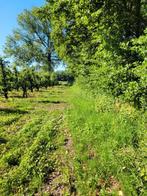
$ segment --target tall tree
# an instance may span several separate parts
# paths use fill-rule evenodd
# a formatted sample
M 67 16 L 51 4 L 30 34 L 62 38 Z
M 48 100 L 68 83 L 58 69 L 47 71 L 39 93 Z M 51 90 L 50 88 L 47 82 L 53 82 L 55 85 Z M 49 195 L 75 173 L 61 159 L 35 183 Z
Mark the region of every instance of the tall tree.
M 18 17 L 18 23 L 19 27 L 13 31 L 13 33 L 10 37 L 9 35 L 6 42 L 5 53 L 9 56 L 11 56 L 20 61 L 29 62 L 27 63 L 38 62 L 48 66 L 48 71 L 52 71 L 56 60 L 57 60 L 57 57 L 54 51 L 53 42 L 52 43 L 51 38 L 50 33 L 51 35 L 50 15 L 45 15 L 44 13 L 44 9 L 43 7 L 41 8 L 34 8 L 30 11 L 26 10 L 21 14 Z
M 145 11 L 145 0 L 132 0 L 128 1 L 124 0 L 91 0 L 93 1 L 85 0 L 74 0 L 69 1 L 67 0 L 48 0 L 47 8 L 51 14 L 52 36 L 55 48 L 60 58 L 64 60 L 75 75 L 78 77 L 86 78 L 86 85 L 92 85 L 93 89 L 97 89 L 97 86 L 101 86 L 108 90 L 112 89 L 112 93 L 116 96 L 125 95 L 130 90 L 130 85 L 135 84 L 139 86 L 141 78 L 134 72 L 134 68 L 137 69 L 144 60 L 144 57 L 140 56 L 139 47 L 137 51 L 132 50 L 133 42 L 132 40 L 139 37 L 144 34 L 144 30 L 147 23 L 147 19 Z M 131 100 L 136 100 L 136 94 L 133 94 Z M 139 92 L 137 96 L 141 96 Z

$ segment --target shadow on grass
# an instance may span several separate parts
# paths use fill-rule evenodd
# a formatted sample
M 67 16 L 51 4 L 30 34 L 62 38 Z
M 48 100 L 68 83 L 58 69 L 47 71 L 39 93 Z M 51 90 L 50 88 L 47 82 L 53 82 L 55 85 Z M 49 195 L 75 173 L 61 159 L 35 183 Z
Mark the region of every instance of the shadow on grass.
M 21 95 L 11 95 L 8 97 L 13 98 L 23 98 L 23 96 Z
M 34 98 L 36 96 L 28 94 L 27 97 L 23 97 L 22 95 L 14 95 L 8 96 L 11 98 L 16 98 L 26 100 L 30 98 Z
M 21 116 L 17 116 L 19 117 L 16 117 L 12 119 L 5 122 L 1 122 L 3 123 L 0 122 L 0 123 L 1 126 L 10 125 L 15 122 L 19 120 Z
M 7 142 L 8 141 L 4 138 L 0 137 L 0 144 L 6 144 Z
M 0 112 L 2 112 L 6 114 L 25 114 L 29 112 L 27 111 L 25 111 L 17 109 L 5 108 L 0 108 Z
M 45 104 L 49 103 L 53 104 L 57 104 L 66 103 L 62 101 L 57 101 L 45 100 L 40 100 L 42 101 L 38 101 L 38 103 L 45 103 Z

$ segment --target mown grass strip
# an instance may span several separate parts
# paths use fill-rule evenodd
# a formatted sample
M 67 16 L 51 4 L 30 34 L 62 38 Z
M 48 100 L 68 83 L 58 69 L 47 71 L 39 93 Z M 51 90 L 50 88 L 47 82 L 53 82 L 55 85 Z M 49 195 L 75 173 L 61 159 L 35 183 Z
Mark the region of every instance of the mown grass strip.
M 25 129 L 22 131 L 26 134 L 20 134 L 19 137 L 19 145 L 18 142 L 14 149 L 13 147 L 12 151 L 9 151 L 9 159 L 6 158 L 8 158 L 8 154 L 5 155 L 2 160 L 5 160 L 11 168 L 8 172 L 3 175 L 2 184 L 2 194 L 8 194 L 12 193 L 14 194 L 19 192 L 26 193 L 24 192 L 31 194 L 37 191 L 38 189 L 48 176 L 54 169 L 54 160 L 52 160 L 52 153 L 56 148 L 54 144 L 53 139 L 55 136 L 54 121 L 50 120 L 48 115 L 42 120 L 43 124 L 39 121 L 34 123 L 39 123 L 39 126 L 40 130 L 35 127 L 33 122 L 32 125 L 31 123 L 32 127 L 31 129 L 29 125 L 28 128 L 29 129 Z M 21 157 L 18 164 L 16 161 L 19 148 L 25 152 L 21 155 Z M 31 141 L 30 145 L 26 146 L 23 143 L 23 139 L 27 140 L 25 139 L 28 137 Z M 32 134 L 32 129 L 37 130 L 36 132 L 36 136 L 32 138 L 31 139 L 30 134 Z M 53 114 L 52 117 L 54 116 Z M 21 145 L 22 142 L 22 146 Z
M 56 156 L 52 156 L 57 147 L 57 143 L 56 138 L 58 134 L 58 128 L 60 121 L 61 116 L 60 110 L 55 110 L 59 108 L 58 104 L 60 104 L 58 93 L 54 98 L 49 96 L 50 90 L 39 93 L 34 94 L 34 97 L 27 99 L 22 99 L 10 100 L 6 103 L 4 103 L 5 107 L 9 109 L 9 112 L 4 112 L 3 111 L 4 121 L 7 121 L 7 115 L 11 120 L 16 114 L 19 118 L 18 121 L 13 122 L 11 125 L 4 125 L 0 132 L 3 137 L 1 161 L 0 160 L 1 171 L 2 177 L 0 181 L 1 191 L 0 195 L 32 195 L 37 192 L 41 191 L 42 184 L 48 180 L 49 176 L 52 172 L 56 166 Z M 28 111 L 24 113 L 17 112 L 15 110 Z M 55 105 L 56 105 L 55 101 L 58 102 L 56 108 Z M 55 88 L 53 91 L 59 90 Z M 15 112 L 10 112 L 12 110 Z

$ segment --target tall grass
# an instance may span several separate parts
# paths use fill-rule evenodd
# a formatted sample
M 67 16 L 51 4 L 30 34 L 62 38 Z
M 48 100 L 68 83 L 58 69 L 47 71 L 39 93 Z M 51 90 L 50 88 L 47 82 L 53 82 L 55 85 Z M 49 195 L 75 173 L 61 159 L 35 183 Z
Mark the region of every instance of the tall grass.
M 145 167 L 145 120 L 146 114 L 136 110 L 131 106 L 125 103 L 121 103 L 109 96 L 101 93 L 94 98 L 89 93 L 85 92 L 75 85 L 69 92 L 71 94 L 70 101 L 72 105 L 68 112 L 68 119 L 71 130 L 75 148 L 75 154 L 76 156 L 74 161 L 76 180 L 76 187 L 80 195 L 119 195 L 145 195 L 145 182 L 146 178 Z

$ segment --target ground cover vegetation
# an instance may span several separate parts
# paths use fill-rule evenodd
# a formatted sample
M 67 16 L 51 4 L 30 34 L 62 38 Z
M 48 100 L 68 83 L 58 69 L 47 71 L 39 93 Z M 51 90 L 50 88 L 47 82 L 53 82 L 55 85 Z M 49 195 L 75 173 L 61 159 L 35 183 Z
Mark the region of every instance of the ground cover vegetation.
M 75 157 L 73 161 L 73 164 L 75 168 L 75 184 L 79 195 L 146 195 L 146 143 L 146 114 L 136 110 L 136 109 L 128 104 L 121 102 L 116 102 L 113 97 L 104 93 L 99 93 L 96 98 L 92 96 L 87 92 L 83 91 L 77 86 L 70 89 L 71 94 L 70 101 L 72 105 L 71 109 L 68 112 L 69 125 L 71 132 L 75 149 Z
M 119 0 L 107 1 L 89 1 L 81 0 L 77 2 L 76 0 L 68 1 L 53 1 L 49 1 L 47 9 L 51 12 L 52 36 L 54 42 L 54 46 L 60 58 L 64 60 L 75 75 L 81 77 L 84 85 L 88 83 L 88 87 L 97 93 L 99 87 L 111 92 L 114 96 L 121 97 L 138 107 L 146 107 L 146 83 L 147 85 L 146 76 L 147 72 L 146 70 L 147 66 L 146 57 L 147 34 L 146 25 L 147 21 L 146 10 L 146 4 L 144 0 L 130 1 Z
M 0 57 L 0 92 L 2 96 L 0 100 L 0 146 L 1 150 L 0 163 L 2 177 L 0 182 L 1 188 L 1 195 L 101 195 L 135 195 L 147 195 L 146 184 L 147 179 L 146 156 L 146 134 L 147 72 L 147 29 L 146 0 L 132 0 L 128 1 L 122 0 L 91 0 L 46 0 L 46 5 L 30 10 L 26 10 L 18 16 L 18 26 L 7 39 L 4 51 L 5 55 Z M 55 71 L 58 65 L 66 65 L 66 71 Z
M 0 189 L 1 195 L 22 195 L 26 194 L 28 195 L 41 194 L 41 192 L 51 191 L 49 184 L 48 186 L 49 190 L 47 190 L 45 186 L 50 180 L 51 174 L 57 170 L 59 164 L 57 158 L 56 158 L 60 151 L 64 154 L 65 148 L 61 151 L 62 145 L 64 148 L 64 141 L 65 139 L 64 132 L 60 130 L 65 129 L 63 122 L 63 112 L 65 105 L 65 99 L 63 99 L 66 88 L 59 87 L 55 87 L 48 90 L 43 89 L 39 92 L 32 92 L 27 100 L 19 96 L 20 92 L 11 93 L 11 95 L 8 101 L 5 101 L 2 97 L 0 100 L 0 147 L 1 151 L 0 162 L 1 174 Z M 66 182 L 68 188 L 68 182 L 65 177 Z M 64 166 L 65 171 L 67 170 Z

